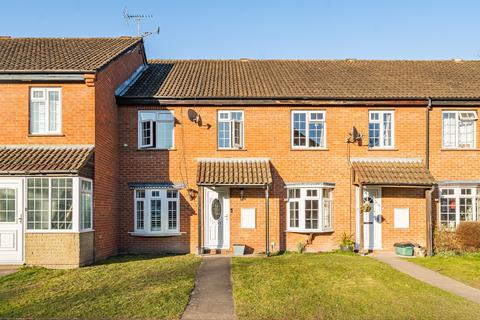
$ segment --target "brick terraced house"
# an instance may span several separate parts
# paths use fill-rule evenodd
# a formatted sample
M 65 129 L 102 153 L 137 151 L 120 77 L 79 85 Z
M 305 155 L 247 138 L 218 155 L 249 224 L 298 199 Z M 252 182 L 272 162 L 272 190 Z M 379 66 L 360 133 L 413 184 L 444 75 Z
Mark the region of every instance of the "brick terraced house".
M 247 253 L 266 253 L 296 249 L 301 243 L 308 252 L 336 249 L 343 234 L 351 234 L 360 250 L 392 250 L 394 242 L 413 241 L 431 250 L 433 230 L 440 227 L 454 228 L 463 221 L 480 220 L 480 174 L 477 123 L 480 100 L 480 61 L 346 61 L 233 60 L 146 60 L 142 39 L 123 37 L 114 39 L 24 39 L 8 38 L 0 40 L 0 106 L 3 110 L 0 155 L 0 264 L 21 263 L 73 268 L 121 252 L 167 252 L 174 253 L 231 252 L 235 244 L 245 245 Z

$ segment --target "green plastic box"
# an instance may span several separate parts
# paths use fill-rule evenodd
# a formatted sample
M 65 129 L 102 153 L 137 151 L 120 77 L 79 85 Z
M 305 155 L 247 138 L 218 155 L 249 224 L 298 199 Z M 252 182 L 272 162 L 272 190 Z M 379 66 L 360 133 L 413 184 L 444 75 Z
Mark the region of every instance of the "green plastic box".
M 394 245 L 395 247 L 395 252 L 397 255 L 406 256 L 413 256 L 414 254 L 414 245 L 410 243 L 398 243 Z

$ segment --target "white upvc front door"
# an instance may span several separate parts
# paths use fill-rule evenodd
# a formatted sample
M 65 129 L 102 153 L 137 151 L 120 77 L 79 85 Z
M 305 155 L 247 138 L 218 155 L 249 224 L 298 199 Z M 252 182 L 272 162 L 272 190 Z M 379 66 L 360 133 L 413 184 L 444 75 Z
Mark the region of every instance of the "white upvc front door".
M 371 208 L 369 212 L 364 212 L 363 215 L 364 241 L 364 249 L 369 250 L 382 250 L 382 218 L 381 195 L 381 188 L 372 188 L 366 187 L 364 190 L 363 199 L 363 203 L 367 202 L 367 201 L 371 203 Z
M 205 188 L 204 205 L 204 247 L 207 249 L 229 249 L 230 245 L 230 209 L 229 188 Z
M 0 264 L 23 264 L 23 191 L 21 179 L 20 181 L 1 181 L 0 184 Z

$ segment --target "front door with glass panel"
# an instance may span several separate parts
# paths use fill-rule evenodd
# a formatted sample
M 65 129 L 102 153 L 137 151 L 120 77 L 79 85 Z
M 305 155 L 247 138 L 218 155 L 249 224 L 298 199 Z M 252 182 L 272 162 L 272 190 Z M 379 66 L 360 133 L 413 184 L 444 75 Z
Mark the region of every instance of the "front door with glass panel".
M 17 182 L 13 182 L 9 183 L 5 182 L 0 184 L 0 264 L 17 264 L 23 262 L 23 246 L 22 205 L 22 193 L 21 184 Z
M 363 213 L 364 237 L 364 249 L 371 250 L 378 250 L 382 249 L 382 223 L 381 200 L 381 188 L 365 188 L 363 196 L 363 202 L 369 210 Z
M 204 201 L 205 207 L 204 214 L 204 247 L 207 249 L 229 249 L 230 243 L 229 230 L 230 226 L 229 221 L 230 206 L 229 201 L 229 188 L 217 188 L 213 189 L 205 188 L 205 194 Z

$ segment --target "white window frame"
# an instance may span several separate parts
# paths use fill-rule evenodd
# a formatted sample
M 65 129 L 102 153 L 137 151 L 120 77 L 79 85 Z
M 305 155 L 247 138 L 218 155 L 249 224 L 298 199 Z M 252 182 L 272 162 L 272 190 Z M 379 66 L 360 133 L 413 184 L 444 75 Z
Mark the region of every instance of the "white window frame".
M 51 176 L 52 177 L 38 176 L 39 177 L 32 176 L 30 177 L 26 177 L 24 183 L 24 190 L 25 198 L 24 202 L 25 208 L 25 233 L 76 233 L 93 231 L 94 208 L 93 205 L 93 181 L 87 178 L 79 177 Z M 52 212 L 51 208 L 51 179 L 72 179 L 72 229 L 51 229 L 51 223 Z M 49 179 L 49 186 L 48 217 L 48 229 L 28 229 L 28 179 L 33 179 L 35 178 L 42 178 Z M 92 228 L 88 229 L 80 229 L 80 180 L 86 180 L 92 182 L 92 213 L 91 217 L 92 221 Z
M 308 233 L 313 233 L 332 232 L 333 228 L 332 199 L 333 189 L 330 187 L 290 186 L 286 187 L 287 197 L 286 205 L 287 219 L 287 232 Z M 306 228 L 306 200 L 318 200 L 318 221 L 317 228 Z M 298 213 L 299 227 L 290 227 L 290 202 L 298 202 Z M 324 203 L 327 203 L 329 210 L 329 227 L 324 227 Z M 300 197 L 296 198 L 290 198 L 290 190 L 294 189 L 300 190 Z M 308 196 L 306 192 L 311 190 L 317 192 L 316 196 Z M 328 192 L 330 198 L 324 198 L 324 191 Z
M 368 148 L 371 149 L 395 149 L 395 110 L 369 110 L 368 117 Z M 375 123 L 379 124 L 379 146 L 370 146 L 370 123 Z M 384 114 L 391 114 L 391 145 L 385 145 Z M 378 120 L 372 120 L 372 114 L 378 114 Z
M 93 203 L 93 181 L 92 179 L 84 178 L 83 177 L 79 179 L 79 189 L 78 187 L 79 193 L 79 225 L 80 231 L 92 231 L 93 229 L 93 210 L 94 212 Z M 80 217 L 82 209 L 82 202 L 81 198 L 82 194 L 89 194 L 90 196 L 90 206 L 91 210 L 90 221 L 90 226 L 89 228 L 85 228 L 81 225 L 80 221 Z M 86 191 L 82 190 L 81 185 L 82 187 L 82 181 L 84 181 L 89 182 L 91 187 L 90 191 Z
M 60 135 L 62 132 L 62 92 L 61 88 L 57 87 L 30 87 L 29 108 L 29 133 L 32 135 Z M 33 102 L 43 102 L 45 105 L 45 130 L 35 132 L 33 129 Z M 50 102 L 48 97 L 50 92 L 58 92 L 59 100 L 59 107 L 57 119 L 58 121 L 58 126 L 57 130 L 50 130 Z M 34 98 L 34 92 L 43 92 L 43 98 Z
M 440 197 L 438 208 L 438 225 L 443 228 L 450 229 L 456 229 L 460 223 L 464 222 L 460 220 L 460 199 L 464 198 L 472 199 L 472 221 L 479 221 L 479 216 L 480 212 L 477 211 L 480 209 L 480 187 L 464 186 L 444 186 L 439 188 L 439 199 Z M 455 226 L 444 226 L 442 223 L 442 199 L 455 199 Z M 454 190 L 453 195 L 442 195 L 442 190 Z M 469 195 L 462 195 L 462 189 L 470 190 L 471 194 Z
M 239 150 L 244 149 L 244 144 L 245 146 L 244 139 L 245 116 L 243 110 L 219 110 L 217 113 L 217 143 L 218 149 L 225 150 Z M 228 123 L 230 134 L 230 145 L 226 147 L 221 147 L 219 142 L 219 138 L 218 134 L 219 134 L 220 123 Z M 242 120 L 233 119 L 232 113 L 241 113 L 242 117 Z M 235 130 L 235 124 L 240 124 L 240 131 L 239 135 L 236 135 Z M 235 143 L 236 138 L 240 139 L 240 143 Z M 222 120 L 221 115 L 226 115 L 227 117 Z
M 176 235 L 180 233 L 180 193 L 178 189 L 135 189 L 134 192 L 134 233 L 148 235 Z M 161 200 L 161 230 L 151 231 L 151 200 Z M 168 209 L 168 201 L 176 201 L 176 228 L 172 229 L 169 228 Z M 137 218 L 138 214 L 137 209 L 137 202 L 143 202 L 143 229 L 138 228 L 137 223 Z M 167 197 L 169 191 L 176 191 L 176 197 Z M 138 192 L 144 192 L 144 197 L 138 197 Z
M 160 150 L 171 150 L 175 148 L 175 120 L 174 111 L 170 110 L 139 110 L 137 118 L 137 128 L 138 126 L 137 134 L 138 138 L 137 141 L 138 149 L 141 150 L 149 149 Z M 171 132 L 172 139 L 170 148 L 162 148 L 157 146 L 161 133 L 158 129 L 158 123 L 166 123 L 172 121 L 172 134 Z M 144 144 L 143 127 L 143 123 L 150 123 L 150 143 Z M 167 121 L 159 119 L 163 115 L 171 115 L 172 119 Z M 148 119 L 142 120 L 142 114 L 151 114 L 151 117 Z
M 477 122 L 478 118 L 476 110 L 443 110 L 442 113 L 441 123 L 442 131 L 441 142 L 442 140 L 442 149 L 464 149 L 468 150 L 471 149 L 476 149 L 477 131 Z M 453 146 L 445 146 L 444 131 L 444 114 L 455 114 L 455 142 Z M 464 147 L 460 146 L 459 140 L 460 134 L 460 121 L 469 121 L 473 122 L 473 146 L 469 147 Z
M 309 149 L 318 150 L 327 149 L 327 138 L 326 140 L 327 135 L 326 110 L 293 110 L 291 113 L 291 135 L 290 133 L 291 141 L 291 149 Z M 294 118 L 295 114 L 305 114 L 306 124 L 305 146 L 294 146 Z M 310 139 L 309 126 L 310 122 L 316 122 L 323 123 L 323 128 L 322 145 L 317 147 L 313 146 L 309 146 L 309 137 Z M 324 120 L 311 119 L 312 114 L 322 114 Z

